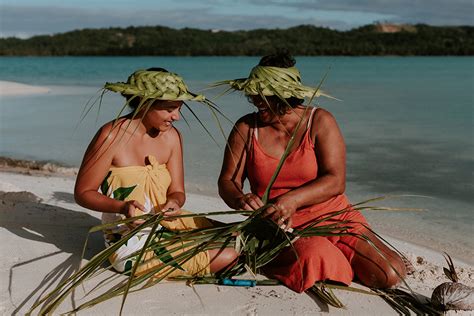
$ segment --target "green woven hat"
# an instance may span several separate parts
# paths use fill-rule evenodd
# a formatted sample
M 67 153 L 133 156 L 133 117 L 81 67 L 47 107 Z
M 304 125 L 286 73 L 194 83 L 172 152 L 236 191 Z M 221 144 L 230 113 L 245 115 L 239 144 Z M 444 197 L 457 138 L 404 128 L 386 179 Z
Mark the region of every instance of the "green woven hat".
M 162 71 L 138 70 L 128 77 L 127 82 L 106 83 L 104 87 L 106 89 L 115 92 L 119 92 L 124 95 L 140 97 L 147 100 L 154 99 L 158 100 L 181 101 L 186 101 L 190 100 L 195 101 L 204 101 L 206 97 L 188 91 L 188 89 L 182 78 L 176 74 Z
M 303 85 L 301 82 L 301 78 L 299 70 L 296 67 L 284 68 L 269 66 L 257 66 L 252 69 L 248 78 L 235 79 L 218 82 L 215 85 L 229 84 L 231 89 L 243 91 L 245 95 L 277 96 L 286 99 L 292 97 L 302 99 L 323 96 L 333 98 L 319 89 Z

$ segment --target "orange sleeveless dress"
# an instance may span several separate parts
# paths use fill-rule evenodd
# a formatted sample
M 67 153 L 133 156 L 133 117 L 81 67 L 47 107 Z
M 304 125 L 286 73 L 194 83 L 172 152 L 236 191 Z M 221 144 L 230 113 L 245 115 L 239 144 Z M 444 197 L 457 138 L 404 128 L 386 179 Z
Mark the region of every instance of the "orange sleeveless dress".
M 337 236 L 323 237 L 318 236 L 314 237 L 301 238 L 294 243 L 292 247 L 286 248 L 282 253 L 264 268 L 264 272 L 269 276 L 279 280 L 288 287 L 297 292 L 302 292 L 311 287 L 317 281 L 331 280 L 349 285 L 353 278 L 353 271 L 350 263 L 355 253 L 353 249 L 358 238 L 350 236 Z M 270 199 L 274 198 L 317 178 L 318 174 L 318 165 L 313 142 L 310 135 L 311 123 L 316 108 L 313 108 L 308 123 L 306 131 L 300 144 L 287 158 L 270 192 Z M 252 143 L 247 156 L 246 169 L 252 192 L 261 198 L 279 162 L 279 158 L 273 157 L 264 152 L 258 141 L 258 127 L 254 126 L 252 138 Z M 341 194 L 321 203 L 298 209 L 292 217 L 293 227 L 300 228 L 306 226 L 322 215 L 332 212 L 339 211 L 351 205 L 345 195 Z M 367 225 L 365 218 L 358 211 L 350 211 L 332 218 L 339 221 L 347 220 L 351 221 L 352 232 L 358 233 L 365 228 L 360 223 Z

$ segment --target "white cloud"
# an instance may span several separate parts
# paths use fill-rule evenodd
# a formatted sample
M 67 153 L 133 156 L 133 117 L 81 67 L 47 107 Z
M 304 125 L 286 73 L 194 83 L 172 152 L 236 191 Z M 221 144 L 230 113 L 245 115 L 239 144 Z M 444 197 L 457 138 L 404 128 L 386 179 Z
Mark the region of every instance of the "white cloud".
M 171 10 L 149 10 L 145 11 L 133 10 L 122 11 L 116 10 L 73 9 L 62 7 L 26 7 L 4 6 L 2 10 L 2 20 L 1 35 L 8 36 L 47 34 L 60 33 L 76 29 L 91 28 L 117 27 L 152 25 L 159 25 L 177 28 L 189 27 L 205 29 L 237 30 L 241 29 L 245 30 L 259 28 L 285 28 L 297 25 L 306 24 L 326 25 L 336 28 L 347 28 L 347 25 L 336 20 L 322 20 L 315 18 L 294 18 L 268 14 L 240 15 L 231 15 L 217 14 L 205 9 Z
M 299 0 L 293 1 L 271 0 L 253 0 L 250 2 L 262 5 L 278 5 L 283 7 L 315 12 L 320 11 L 366 12 L 381 15 L 389 15 L 393 16 L 392 20 L 396 22 L 415 23 L 426 23 L 436 25 L 473 25 L 474 0 L 369 0 L 333 0 L 329 1 L 317 0 Z
M 237 30 L 241 29 L 245 30 L 259 28 L 284 28 L 304 24 L 310 24 L 344 30 L 377 21 L 385 21 L 409 23 L 424 23 L 436 25 L 472 25 L 473 0 L 365 0 L 355 1 L 351 0 L 311 1 L 251 0 L 234 2 L 230 5 L 230 0 L 204 0 L 198 3 L 184 0 L 179 3 L 179 9 L 171 7 L 173 1 L 160 2 L 160 5 L 153 6 L 154 2 L 132 8 L 124 8 L 125 3 L 106 9 L 86 3 L 86 7 L 73 7 L 74 3 L 59 6 L 35 5 L 5 5 L 5 0 L 1 7 L 1 22 L 0 35 L 24 37 L 40 34 L 50 34 L 66 32 L 74 29 L 155 25 L 161 25 L 176 28 L 188 27 L 206 29 Z

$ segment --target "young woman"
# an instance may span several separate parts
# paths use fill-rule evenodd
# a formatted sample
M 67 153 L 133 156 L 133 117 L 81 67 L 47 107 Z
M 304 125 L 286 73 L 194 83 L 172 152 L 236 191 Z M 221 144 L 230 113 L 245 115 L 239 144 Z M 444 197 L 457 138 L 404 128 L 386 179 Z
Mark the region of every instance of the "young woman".
M 203 101 L 205 97 L 189 92 L 182 78 L 161 68 L 152 68 L 134 72 L 125 83 L 106 83 L 105 88 L 112 91 L 119 92 L 127 99 L 127 104 L 132 108 L 132 112 L 102 126 L 94 137 L 85 153 L 77 178 L 74 192 L 77 203 L 83 207 L 102 212 L 102 219 L 105 224 L 147 213 L 163 212 L 167 216 L 179 215 L 185 200 L 181 135 L 172 123 L 180 119 L 180 110 L 184 101 Z M 233 262 L 237 255 L 233 249 L 227 248 L 221 251 L 212 250 L 199 253 L 192 259 L 168 276 L 183 275 L 203 275 L 220 271 Z M 129 257 L 141 249 L 146 239 L 147 232 L 140 232 L 123 245 L 109 258 L 114 268 L 119 272 L 128 272 L 135 261 L 135 257 Z M 161 225 L 168 230 L 181 230 L 212 226 L 210 222 L 204 218 L 182 218 L 173 220 L 162 221 Z M 121 224 L 105 230 L 106 245 L 110 246 L 133 228 L 129 225 Z M 145 256 L 145 262 L 139 265 L 136 275 L 142 274 L 165 262 L 157 259 L 154 251 L 148 251 Z M 135 226 L 141 223 L 134 221 Z
M 345 144 L 340 130 L 333 116 L 326 109 L 303 106 L 304 99 L 324 94 L 302 85 L 299 72 L 292 57 L 286 54 L 264 56 L 246 79 L 227 80 L 233 89 L 243 91 L 257 108 L 257 112 L 245 115 L 237 121 L 229 138 L 218 183 L 220 195 L 229 206 L 235 209 L 255 210 L 263 206 L 262 197 L 293 133 L 296 137 L 289 154 L 270 192 L 270 201 L 274 204 L 265 210 L 264 214 L 279 224 L 301 228 L 324 216 L 351 207 L 345 193 Z M 386 288 L 396 286 L 405 275 L 405 267 L 400 257 L 386 246 L 366 228 L 367 222 L 361 213 L 352 210 L 333 217 L 330 221 L 348 227 L 347 232 L 368 237 L 378 250 L 365 240 L 352 236 L 338 236 L 301 238 L 283 252 L 264 269 L 267 274 L 281 281 L 290 288 L 298 292 L 305 291 L 317 281 L 330 280 L 350 284 L 354 277 L 369 287 Z M 250 182 L 251 193 L 243 193 L 243 183 L 246 178 Z

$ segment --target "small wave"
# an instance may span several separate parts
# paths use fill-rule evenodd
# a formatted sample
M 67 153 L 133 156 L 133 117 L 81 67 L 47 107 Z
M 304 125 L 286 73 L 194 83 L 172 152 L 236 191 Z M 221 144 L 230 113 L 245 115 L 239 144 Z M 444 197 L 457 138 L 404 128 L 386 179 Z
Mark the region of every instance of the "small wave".
M 60 164 L 55 162 L 47 161 L 41 161 L 29 160 L 17 159 L 6 157 L 0 157 L 0 167 L 7 170 L 15 170 L 22 169 L 25 171 L 36 171 L 48 173 L 52 173 L 64 175 L 77 175 L 78 168 L 66 166 Z

